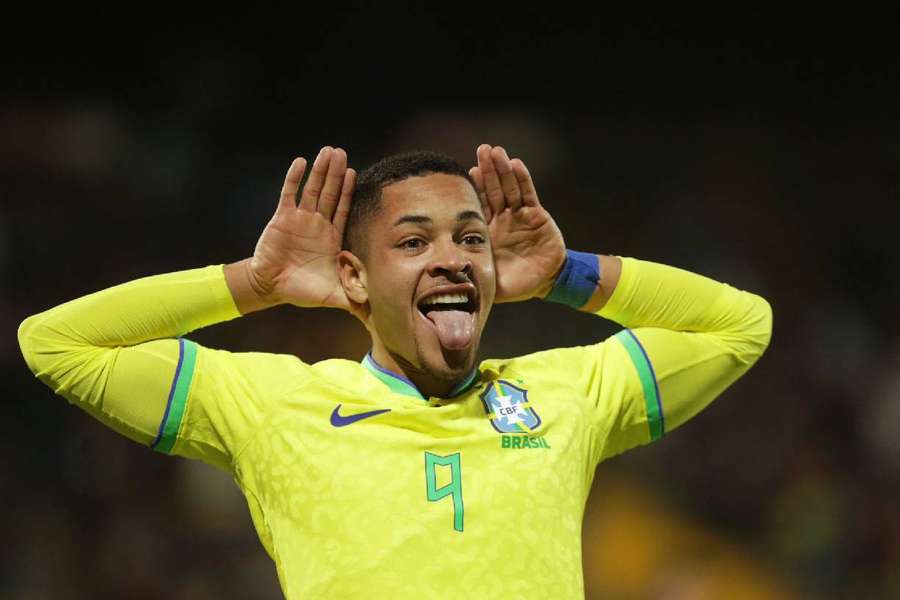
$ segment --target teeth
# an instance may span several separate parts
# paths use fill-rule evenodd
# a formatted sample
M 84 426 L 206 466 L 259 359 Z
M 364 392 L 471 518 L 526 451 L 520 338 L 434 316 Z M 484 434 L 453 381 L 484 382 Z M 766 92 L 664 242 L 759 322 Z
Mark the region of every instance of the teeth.
M 437 304 L 464 303 L 468 303 L 468 297 L 464 294 L 437 294 L 426 299 L 423 303 L 424 305 Z

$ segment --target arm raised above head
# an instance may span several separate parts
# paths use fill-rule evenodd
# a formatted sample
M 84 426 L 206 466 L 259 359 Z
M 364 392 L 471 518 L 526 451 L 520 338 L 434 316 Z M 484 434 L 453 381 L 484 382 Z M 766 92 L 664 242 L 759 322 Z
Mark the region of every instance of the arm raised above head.
M 539 200 L 530 173 L 520 159 L 510 159 L 503 147 L 481 144 L 476 151 L 477 165 L 469 170 L 490 225 L 497 280 L 497 302 L 507 302 L 538 298 L 563 303 L 582 311 L 599 315 L 623 325 L 627 329 L 599 344 L 563 352 L 574 362 L 584 360 L 583 372 L 577 375 L 601 434 L 599 459 L 609 457 L 633 446 L 653 440 L 687 421 L 745 373 L 763 354 L 771 338 L 773 315 L 769 303 L 762 297 L 686 270 L 649 261 L 566 250 L 561 232 Z
M 615 291 L 597 313 L 630 329 L 620 334 L 632 353 L 639 351 L 645 356 L 658 388 L 661 417 L 667 430 L 673 429 L 691 418 L 747 371 L 762 355 L 770 343 L 773 323 L 773 313 L 770 305 L 763 297 L 679 268 L 625 257 L 622 261 L 622 274 Z
M 165 431 L 166 419 L 170 428 L 178 424 L 180 415 L 171 411 L 182 408 L 184 390 L 174 390 L 175 383 L 189 384 L 195 369 L 198 345 L 180 337 L 191 331 L 240 316 L 225 282 L 222 264 L 141 278 L 74 299 L 26 318 L 18 327 L 18 342 L 26 363 L 34 375 L 55 392 L 115 430 L 140 443 L 162 450 L 175 439 Z
M 240 317 L 224 276 L 224 264 L 143 277 L 83 296 L 25 318 L 18 327 L 18 341 L 25 362 L 34 375 L 56 393 L 117 432 L 159 452 L 197 458 L 227 470 L 245 442 L 250 439 L 269 406 L 279 399 L 290 382 L 313 376 L 310 367 L 292 355 L 251 352 L 232 352 L 202 346 L 182 336 L 197 329 Z
M 308 367 L 293 356 L 250 352 L 237 353 L 207 348 L 182 337 L 191 331 L 282 303 L 350 308 L 342 294 L 336 268 L 341 234 L 355 175 L 347 166 L 344 150 L 325 147 L 316 160 L 298 206 L 296 198 L 306 161 L 297 158 L 289 169 L 277 209 L 260 238 L 252 258 L 225 265 L 221 264 L 140 278 L 77 298 L 23 319 L 18 329 L 18 343 L 29 370 L 48 387 L 121 434 L 159 451 L 197 457 L 226 468 L 263 415 L 266 403 L 273 402 L 290 376 L 309 374 Z
M 772 335 L 773 314 L 770 304 L 762 297 L 683 269 L 628 257 L 614 257 L 570 252 L 569 258 L 582 264 L 576 268 L 566 264 L 548 297 L 611 320 L 627 328 L 601 344 L 603 359 L 588 378 L 598 415 L 605 421 L 600 427 L 604 431 L 601 460 L 640 444 L 655 440 L 693 417 L 746 372 L 762 355 L 768 346 Z M 566 279 L 565 271 L 580 268 L 579 277 Z M 606 267 L 610 269 L 613 283 L 604 284 Z M 598 281 L 589 297 L 587 293 L 591 280 Z

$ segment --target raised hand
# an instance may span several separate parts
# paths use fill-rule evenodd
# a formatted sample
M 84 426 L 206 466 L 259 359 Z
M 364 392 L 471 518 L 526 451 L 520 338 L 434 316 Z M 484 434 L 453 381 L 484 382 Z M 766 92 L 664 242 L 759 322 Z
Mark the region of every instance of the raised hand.
M 274 304 L 287 303 L 303 307 L 334 307 L 354 311 L 353 307 L 343 291 L 337 271 L 337 256 L 340 249 L 356 179 L 355 170 L 347 168 L 347 154 L 342 148 L 323 147 L 314 162 L 297 204 L 297 194 L 306 166 L 305 158 L 295 158 L 287 172 L 277 209 L 257 242 L 253 257 L 249 261 L 248 271 L 252 286 L 259 296 Z
M 469 170 L 481 198 L 491 237 L 497 283 L 496 302 L 510 302 L 545 296 L 549 291 L 566 258 L 565 245 L 561 232 L 548 212 L 541 206 L 528 169 L 520 159 L 510 159 L 503 147 L 481 144 L 476 151 L 478 165 Z

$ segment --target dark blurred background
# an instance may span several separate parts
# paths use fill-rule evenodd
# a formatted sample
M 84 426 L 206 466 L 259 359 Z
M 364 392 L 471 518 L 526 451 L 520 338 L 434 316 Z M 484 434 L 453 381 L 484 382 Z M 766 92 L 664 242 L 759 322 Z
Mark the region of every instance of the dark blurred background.
M 106 429 L 33 378 L 21 356 L 14 332 L 25 317 L 78 296 L 146 275 L 235 261 L 248 256 L 275 207 L 283 176 L 294 155 L 312 159 L 321 145 L 342 146 L 357 171 L 391 152 L 420 148 L 441 149 L 470 167 L 478 143 L 500 144 L 530 167 L 540 194 L 572 248 L 642 258 L 689 269 L 765 296 L 775 309 L 773 343 L 758 364 L 704 412 L 654 445 L 637 449 L 600 465 L 585 516 L 584 559 L 587 598 L 900 598 L 900 354 L 898 210 L 900 62 L 890 18 L 785 19 L 761 14 L 724 17 L 720 23 L 681 16 L 625 24 L 611 16 L 510 7 L 507 12 L 439 5 L 404 8 L 310 7 L 301 15 L 218 13 L 192 23 L 172 13 L 157 27 L 141 14 L 104 28 L 83 25 L 86 8 L 52 15 L 65 25 L 48 28 L 42 16 L 5 23 L 0 105 L 0 362 L 7 399 L 0 406 L 5 435 L 0 436 L 0 598 L 280 598 L 275 569 L 256 539 L 244 500 L 231 480 L 203 464 L 159 455 Z M 368 348 L 366 332 L 343 313 L 280 307 L 192 333 L 196 342 L 233 351 L 291 352 L 309 363 L 332 356 L 360 359 Z M 483 356 L 510 356 L 555 346 L 594 343 L 619 330 L 617 325 L 554 305 L 531 302 L 495 307 L 483 344 Z

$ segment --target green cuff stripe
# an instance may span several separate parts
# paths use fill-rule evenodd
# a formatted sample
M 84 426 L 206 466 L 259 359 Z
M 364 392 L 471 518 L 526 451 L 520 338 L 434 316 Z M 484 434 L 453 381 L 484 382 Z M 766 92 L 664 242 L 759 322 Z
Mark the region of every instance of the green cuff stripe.
M 157 438 L 151 446 L 155 450 L 166 454 L 170 452 L 176 440 L 183 416 L 196 362 L 197 346 L 194 342 L 183 338 L 178 338 L 180 351 L 178 364 L 170 392 L 169 399 Z
M 630 329 L 625 329 L 615 335 L 623 345 L 628 353 L 637 371 L 643 390 L 646 406 L 646 410 L 651 441 L 659 440 L 664 433 L 664 419 L 656 380 L 650 360 L 639 341 Z

